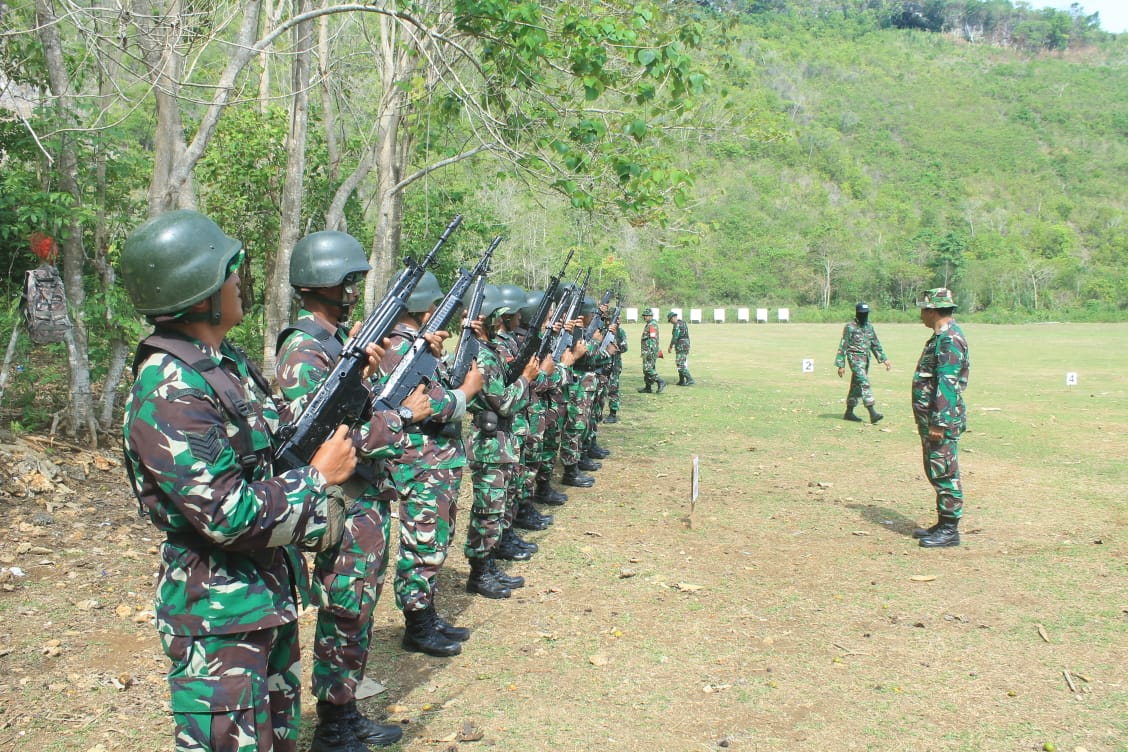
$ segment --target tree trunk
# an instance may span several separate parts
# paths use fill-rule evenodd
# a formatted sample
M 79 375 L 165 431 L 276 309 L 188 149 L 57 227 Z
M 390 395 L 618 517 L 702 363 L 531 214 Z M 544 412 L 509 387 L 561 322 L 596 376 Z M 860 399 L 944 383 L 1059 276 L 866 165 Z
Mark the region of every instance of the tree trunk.
M 310 62 L 312 39 L 312 22 L 306 21 L 294 27 L 294 56 L 292 61 L 290 124 L 287 146 L 287 164 L 282 195 L 279 247 L 269 274 L 265 297 L 266 305 L 263 361 L 265 373 L 273 373 L 275 360 L 274 343 L 278 332 L 289 323 L 290 307 L 289 263 L 292 249 L 302 235 L 301 215 L 309 98 Z M 311 8 L 309 0 L 301 0 L 299 13 L 308 12 Z
M 63 131 L 59 157 L 59 186 L 72 197 L 73 204 L 67 237 L 62 242 L 62 274 L 73 327 L 67 332 L 68 370 L 71 401 L 67 424 L 69 437 L 78 437 L 84 429 L 88 433 L 92 446 L 97 446 L 97 429 L 93 412 L 87 334 L 84 317 L 85 295 L 83 280 L 85 254 L 82 241 L 82 225 L 78 215 L 83 200 L 78 180 L 78 161 L 72 137 Z M 37 24 L 51 88 L 56 98 L 57 112 L 62 125 L 71 122 L 71 83 L 64 59 L 57 21 L 49 0 L 36 0 Z
M 326 140 L 329 176 L 331 181 L 338 181 L 341 167 L 341 155 L 337 140 L 336 108 L 335 108 L 332 88 L 330 84 L 332 68 L 330 64 L 331 56 L 329 46 L 330 29 L 328 14 L 319 18 L 318 59 L 318 68 L 322 106 L 321 117 L 325 132 Z M 332 0 L 324 0 L 324 6 L 332 5 Z M 341 222 L 342 227 L 328 228 L 348 231 Z
M 154 136 L 153 160 L 154 166 L 149 191 L 149 215 L 153 216 L 174 208 L 195 208 L 194 191 L 190 182 L 180 187 L 174 196 L 169 192 L 174 167 L 185 151 L 184 130 L 179 105 L 180 83 L 184 66 L 184 59 L 177 46 L 183 23 L 181 1 L 173 0 L 166 11 L 142 0 L 136 0 L 135 15 L 139 20 L 139 40 L 153 90 L 157 121 Z

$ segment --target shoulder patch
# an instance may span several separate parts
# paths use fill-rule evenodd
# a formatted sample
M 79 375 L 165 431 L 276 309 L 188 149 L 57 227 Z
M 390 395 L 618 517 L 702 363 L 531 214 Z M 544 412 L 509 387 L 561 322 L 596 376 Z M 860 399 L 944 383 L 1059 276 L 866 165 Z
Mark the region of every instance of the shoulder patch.
M 226 436 L 218 426 L 212 426 L 205 434 L 195 434 L 189 433 L 185 435 L 191 453 L 193 457 L 207 464 L 215 464 L 223 450 L 229 443 Z

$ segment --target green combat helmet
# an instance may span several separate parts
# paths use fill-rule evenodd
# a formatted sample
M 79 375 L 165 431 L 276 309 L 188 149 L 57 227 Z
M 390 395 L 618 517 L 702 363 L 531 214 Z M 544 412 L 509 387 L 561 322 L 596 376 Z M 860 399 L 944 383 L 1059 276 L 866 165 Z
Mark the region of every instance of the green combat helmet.
M 296 293 L 302 294 L 301 289 L 323 289 L 345 285 L 339 297 L 332 298 L 313 292 L 303 293 L 322 302 L 339 308 L 339 321 L 346 321 L 358 296 L 359 280 L 371 269 L 360 243 L 351 235 L 336 231 L 318 231 L 303 238 L 293 247 L 289 269 L 289 280 Z
M 335 231 L 319 231 L 306 236 L 295 245 L 290 258 L 289 280 L 292 287 L 321 288 L 334 287 L 345 282 L 347 275 L 366 273 L 372 269 L 360 244 L 352 235 Z
M 434 305 L 444 297 L 442 290 L 436 277 L 432 272 L 426 271 L 407 300 L 407 309 L 409 313 L 420 313 L 427 312 Z
M 500 289 L 496 286 L 491 284 L 487 284 L 484 286 L 482 306 L 478 316 L 488 319 L 495 314 L 500 315 L 512 311 L 509 307 L 505 306 Z M 465 294 L 462 301 L 464 307 L 468 309 L 475 289 L 472 286 Z
M 594 315 L 597 307 L 595 298 L 589 295 L 583 298 L 580 308 L 580 314 L 585 316 L 588 315 Z
M 519 313 L 522 307 L 526 304 L 527 300 L 526 292 L 520 287 L 514 284 L 503 284 L 498 286 L 502 301 L 502 305 L 508 309 L 507 313 Z
M 545 294 L 544 291 L 529 291 L 524 302 L 519 309 L 523 320 L 527 323 L 531 322 L 532 318 L 541 304 Z
M 128 293 L 137 311 L 150 317 L 182 312 L 203 299 L 214 297 L 210 318 L 216 324 L 220 319 L 219 292 L 228 276 L 228 266 L 242 251 L 242 243 L 226 235 L 215 222 L 200 213 L 189 210 L 177 210 L 156 216 L 138 227 L 125 241 L 121 262 L 121 274 Z

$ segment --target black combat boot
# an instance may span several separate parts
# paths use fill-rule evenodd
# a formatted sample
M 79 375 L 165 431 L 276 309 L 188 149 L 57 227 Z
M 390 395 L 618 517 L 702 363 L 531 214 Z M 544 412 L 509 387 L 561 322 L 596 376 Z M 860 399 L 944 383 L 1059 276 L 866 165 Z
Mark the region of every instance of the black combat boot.
M 566 494 L 552 487 L 550 478 L 546 477 L 542 478 L 538 478 L 536 490 L 532 499 L 538 503 L 554 506 L 558 506 L 564 504 L 568 498 Z
M 876 411 L 875 406 L 871 404 L 872 405 L 866 405 L 867 410 L 869 414 L 871 424 L 875 424 L 882 420 L 884 416 Z
M 606 458 L 611 455 L 610 450 L 602 447 L 598 444 L 594 435 L 588 445 L 587 454 L 594 459 L 601 460 Z
M 862 419 L 858 417 L 854 414 L 854 405 L 847 404 L 843 419 L 847 421 L 862 422 Z
M 493 549 L 493 555 L 499 559 L 511 561 L 527 561 L 532 558 L 533 552 L 520 545 L 516 536 L 512 533 L 512 529 L 508 528 L 503 532 L 501 537 Z
M 940 526 L 941 522 L 938 521 L 928 528 L 915 528 L 911 536 L 915 539 L 922 539 L 934 533 Z
M 366 717 L 360 712 L 355 699 L 350 701 L 344 706 L 345 716 L 356 738 L 365 745 L 382 746 L 388 746 L 400 740 L 402 736 L 402 728 L 398 725 L 391 725 L 379 724 Z
M 519 506 L 513 522 L 514 527 L 526 530 L 535 531 L 542 531 L 553 525 L 554 519 L 552 515 L 545 515 L 539 512 L 533 504 L 529 502 L 523 502 Z
M 667 382 L 660 378 L 659 378 L 657 382 L 658 386 L 657 387 L 657 393 L 662 393 L 667 386 Z
M 491 574 L 501 585 L 511 590 L 521 588 L 525 586 L 525 577 L 510 575 L 500 568 L 493 556 L 488 559 Z
M 491 570 L 491 558 L 470 558 L 470 574 L 466 586 L 467 592 L 478 594 L 491 599 L 502 599 L 511 597 L 511 590 L 500 583 Z
M 610 424 L 618 423 L 617 410 L 611 410 L 603 422 Z
M 577 464 L 566 465 L 562 479 L 563 485 L 577 487 L 581 487 L 585 488 L 593 486 L 595 482 L 595 478 L 584 474 L 579 471 Z
M 458 642 L 466 642 L 470 637 L 471 633 L 468 628 L 458 627 L 448 622 L 439 615 L 433 604 L 428 607 L 434 614 L 435 627 L 438 632 L 445 637 Z
M 960 545 L 960 540 L 958 530 L 959 519 L 952 517 L 941 517 L 936 530 L 919 540 L 919 547 L 952 547 Z
M 317 706 L 318 723 L 311 742 L 310 752 L 368 752 L 368 748 L 357 736 L 348 716 L 347 705 L 336 705 L 323 701 L 318 701 Z
M 691 375 L 687 372 L 685 375 L 685 386 L 695 385 L 695 381 Z
M 644 387 L 637 390 L 640 393 L 652 393 L 653 391 L 649 382 Z
M 436 623 L 436 614 L 432 608 L 420 610 L 408 610 L 404 612 L 405 620 L 405 630 L 402 642 L 402 647 L 409 652 L 419 652 L 438 657 L 446 657 L 457 655 L 461 652 L 461 645 L 458 641 L 450 639 L 438 631 Z
M 685 384 L 685 375 L 679 372 L 679 379 L 677 383 L 678 386 L 684 386 Z
M 593 459 L 585 453 L 581 455 L 581 458 L 577 468 L 582 471 L 588 472 L 599 471 L 602 467 L 602 463 Z

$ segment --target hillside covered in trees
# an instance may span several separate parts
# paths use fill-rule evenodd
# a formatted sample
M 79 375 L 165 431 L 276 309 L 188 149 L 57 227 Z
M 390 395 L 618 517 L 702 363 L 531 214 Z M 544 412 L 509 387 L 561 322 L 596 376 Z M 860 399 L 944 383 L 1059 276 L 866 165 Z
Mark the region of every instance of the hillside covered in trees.
M 1026 25 L 1000 14 L 994 22 L 941 13 L 944 3 L 929 3 L 933 20 L 926 28 L 901 28 L 873 11 L 800 15 L 783 10 L 737 14 L 724 43 L 706 51 L 715 87 L 730 97 L 728 126 L 686 145 L 687 166 L 698 178 L 688 227 L 678 240 L 653 249 L 653 281 L 667 298 L 705 303 L 753 301 L 826 307 L 860 298 L 909 309 L 918 290 L 943 283 L 956 287 L 967 310 L 1056 316 L 1121 316 L 1128 304 L 1128 234 L 1124 180 L 1128 167 L 1128 40 L 1094 31 L 1091 18 L 1052 10 L 1026 17 Z M 983 11 L 1008 7 L 1007 3 L 950 3 L 946 8 Z

